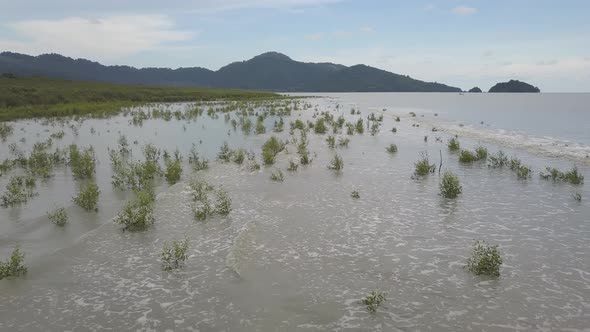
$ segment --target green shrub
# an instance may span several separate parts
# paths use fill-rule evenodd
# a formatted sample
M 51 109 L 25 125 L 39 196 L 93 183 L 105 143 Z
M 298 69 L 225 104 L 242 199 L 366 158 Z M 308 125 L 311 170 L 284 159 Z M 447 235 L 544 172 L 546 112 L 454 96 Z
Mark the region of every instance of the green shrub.
M 398 148 L 396 144 L 390 144 L 387 148 L 386 146 L 386 151 L 392 154 L 396 153 L 398 150 Z
M 113 220 L 114 222 L 123 226 L 123 230 L 135 231 L 139 231 L 147 229 L 154 223 L 155 219 L 153 213 L 155 202 L 155 195 L 152 189 L 150 188 L 141 191 L 137 191 L 135 199 L 126 203 L 123 208 Z
M 360 195 L 358 191 L 354 190 L 353 190 L 351 194 L 351 197 L 357 199 L 361 198 L 360 197 Z
M 168 271 L 182 267 L 184 263 L 188 258 L 187 252 L 189 248 L 189 243 L 188 239 L 181 242 L 175 240 L 170 244 L 166 242 L 162 250 L 161 256 L 162 264 L 162 268 L 164 271 Z
M 66 210 L 64 207 L 60 207 L 53 210 L 54 211 L 47 212 L 48 219 L 54 224 L 59 226 L 63 226 L 68 222 L 68 218 Z
M 484 241 L 480 240 L 475 242 L 473 248 L 471 256 L 467 262 L 466 268 L 471 272 L 477 275 L 500 276 L 500 267 L 502 264 L 502 259 L 497 245 L 493 246 L 489 245 Z
M 8 261 L 4 262 L 0 262 L 0 280 L 9 277 L 15 277 L 26 274 L 27 268 L 23 264 L 24 259 L 25 255 L 21 252 L 19 247 L 17 246 L 13 251 Z
M 75 203 L 82 208 L 87 211 L 98 211 L 97 205 L 100 193 L 99 188 L 95 182 L 90 182 L 83 186 L 79 191 L 76 197 L 73 198 L 74 203 Z
M 271 173 L 271 177 L 269 178 L 273 181 L 278 182 L 283 182 L 284 180 L 284 175 L 280 169 L 276 169 Z
M 462 186 L 460 185 L 459 178 L 450 171 L 446 171 L 443 175 L 441 181 L 439 185 L 441 195 L 446 198 L 453 199 L 457 197 L 458 195 L 462 193 Z
M 370 313 L 374 313 L 376 312 L 378 307 L 382 304 L 382 302 L 386 301 L 384 294 L 378 291 L 372 291 L 371 293 L 361 300 L 361 303 L 365 305 Z
M 338 171 L 342 170 L 344 166 L 343 159 L 337 154 L 335 154 L 330 163 L 328 166 L 329 169 Z
M 422 177 L 427 175 L 430 173 L 434 173 L 436 169 L 436 167 L 434 164 L 430 164 L 429 159 L 427 154 L 423 154 L 421 159 L 417 162 L 415 164 L 415 170 L 414 175 L 417 177 Z
M 35 178 L 28 176 L 12 176 L 7 184 L 6 189 L 1 198 L 0 198 L 2 202 L 0 204 L 3 207 L 10 207 L 21 204 L 26 203 L 29 199 L 37 194 L 34 190 L 36 186 Z
M 450 139 L 448 143 L 448 147 L 450 151 L 456 151 L 460 150 L 460 144 L 457 138 L 454 137 Z

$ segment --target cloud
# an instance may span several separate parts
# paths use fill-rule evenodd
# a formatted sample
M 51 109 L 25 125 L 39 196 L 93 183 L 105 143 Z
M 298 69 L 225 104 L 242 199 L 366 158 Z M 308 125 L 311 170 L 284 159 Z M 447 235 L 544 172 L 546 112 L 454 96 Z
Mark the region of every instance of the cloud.
M 360 27 L 359 31 L 365 33 L 374 33 L 375 31 L 373 27 L 371 26 L 364 26 Z
M 477 9 L 473 7 L 462 6 L 458 6 L 452 9 L 454 14 L 462 16 L 469 16 L 474 14 L 477 13 Z
M 325 36 L 325 34 L 321 32 L 317 33 L 315 33 L 306 35 L 305 38 L 307 40 L 314 41 L 318 41 L 322 40 Z
M 6 24 L 6 27 L 22 38 L 18 40 L 0 40 L 0 49 L 7 49 L 18 52 L 38 54 L 51 52 L 65 54 L 70 56 L 97 59 L 114 59 L 135 54 L 144 51 L 154 49 L 166 43 L 184 41 L 190 39 L 193 34 L 175 29 L 174 22 L 166 16 L 158 15 L 136 15 L 132 16 L 114 16 L 99 18 L 92 18 L 72 17 L 56 20 L 28 20 Z

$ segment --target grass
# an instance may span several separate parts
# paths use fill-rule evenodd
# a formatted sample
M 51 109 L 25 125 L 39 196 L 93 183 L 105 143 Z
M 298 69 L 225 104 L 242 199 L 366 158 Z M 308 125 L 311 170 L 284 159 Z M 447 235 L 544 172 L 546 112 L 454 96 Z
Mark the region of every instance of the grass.
M 460 144 L 458 139 L 454 137 L 450 139 L 448 143 L 448 147 L 450 151 L 459 151 L 460 149 Z
M 328 168 L 332 170 L 339 171 L 343 169 L 344 165 L 343 160 L 341 156 L 337 154 L 335 154 L 330 163 L 328 166 Z
M 279 182 L 283 182 L 284 180 L 284 175 L 280 169 L 275 169 L 271 174 L 270 178 L 272 181 Z
M 189 242 L 187 238 L 183 241 L 179 241 L 175 240 L 170 243 L 165 243 L 162 250 L 161 254 L 162 268 L 165 271 L 170 271 L 182 267 L 188 258 L 187 252 L 189 248 Z
M 6 187 L 6 190 L 0 198 L 1 201 L 0 204 L 3 207 L 10 207 L 26 203 L 29 199 L 37 194 L 34 190 L 36 186 L 36 182 L 34 177 L 29 176 L 12 176 L 9 181 Z
M 373 292 L 369 293 L 366 297 L 361 300 L 361 303 L 365 305 L 370 313 L 375 313 L 380 305 L 385 301 L 386 301 L 384 294 L 378 291 L 371 291 Z
M 155 194 L 151 188 L 144 189 L 146 190 L 136 192 L 136 198 L 126 203 L 120 212 L 113 220 L 114 222 L 123 226 L 123 230 L 135 231 L 139 231 L 147 229 L 153 224 L 155 220 L 153 215 L 153 211 L 155 202 Z
M 468 260 L 465 268 L 476 275 L 484 275 L 496 277 L 500 275 L 500 267 L 503 261 L 497 245 L 493 246 L 488 244 L 483 240 L 479 240 L 474 243 L 471 256 Z
M 35 77 L 27 78 L 8 78 L 0 77 L 0 122 L 26 118 L 73 116 L 105 117 L 121 112 L 122 108 L 149 103 L 160 102 L 237 100 L 281 99 L 286 98 L 273 93 L 219 89 L 150 86 L 62 80 Z
M 360 199 L 360 195 L 358 191 L 354 190 L 351 193 L 351 197 L 356 199 Z
M 9 259 L 5 262 L 0 262 L 0 280 L 9 277 L 17 277 L 23 275 L 27 273 L 27 268 L 23 265 L 25 255 L 21 252 L 18 246 L 13 250 Z
M 90 182 L 82 186 L 77 195 L 73 198 L 73 202 L 88 212 L 93 211 L 97 212 L 98 210 L 97 205 L 100 193 L 98 185 L 94 182 Z
M 430 164 L 428 154 L 424 153 L 423 153 L 421 159 L 414 164 L 415 165 L 415 169 L 414 174 L 416 177 L 422 177 L 435 172 L 436 168 L 435 164 Z
M 393 154 L 398 152 L 398 148 L 396 144 L 390 144 L 390 145 L 386 147 L 386 151 L 389 153 Z
M 554 168 L 547 167 L 545 172 L 541 172 L 540 175 L 541 178 L 547 180 L 560 181 L 567 182 L 574 185 L 582 185 L 584 180 L 584 175 L 580 174 L 576 166 L 573 166 L 571 170 L 564 172 Z
M 68 216 L 65 208 L 64 207 L 60 207 L 53 210 L 54 211 L 47 212 L 47 216 L 50 221 L 54 224 L 58 226 L 64 226 L 68 221 Z
M 446 198 L 453 199 L 457 197 L 458 195 L 462 193 L 462 187 L 460 184 L 459 177 L 454 174 L 450 171 L 446 171 L 443 175 L 439 185 L 440 192 L 441 196 Z

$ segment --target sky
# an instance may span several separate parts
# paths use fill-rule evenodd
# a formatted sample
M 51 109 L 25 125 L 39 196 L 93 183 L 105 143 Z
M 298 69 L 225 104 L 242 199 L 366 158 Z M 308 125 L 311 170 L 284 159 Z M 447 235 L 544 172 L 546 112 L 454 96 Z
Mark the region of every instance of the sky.
M 590 92 L 590 1 L 584 0 L 471 0 L 405 1 L 385 0 L 102 0 L 0 0 L 0 51 L 10 51 L 28 54 L 57 53 L 76 58 L 84 58 L 110 65 L 123 64 L 138 67 L 202 67 L 214 70 L 234 61 L 242 61 L 268 51 L 282 52 L 297 61 L 314 62 L 332 62 L 347 65 L 364 64 L 423 80 L 440 82 L 467 90 L 476 85 L 486 91 L 497 82 L 517 79 L 526 81 L 546 92 Z

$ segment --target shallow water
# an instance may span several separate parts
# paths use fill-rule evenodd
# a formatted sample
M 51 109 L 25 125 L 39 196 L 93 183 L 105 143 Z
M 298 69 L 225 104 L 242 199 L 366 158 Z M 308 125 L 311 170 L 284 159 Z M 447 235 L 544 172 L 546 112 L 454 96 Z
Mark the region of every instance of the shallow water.
M 177 147 L 185 156 L 195 142 L 201 154 L 213 159 L 224 139 L 234 148 L 244 147 L 259 154 L 261 144 L 272 135 L 269 117 L 266 134 L 245 136 L 224 123 L 223 116 L 213 120 L 204 115 L 193 122 L 148 120 L 140 127 L 128 126 L 128 117 L 83 121 L 76 138 L 66 126 L 66 137 L 58 144 L 94 145 L 99 163 L 96 178 L 102 192 L 98 215 L 84 212 L 70 202 L 77 186 L 66 168 L 41 186 L 38 197 L 20 208 L 0 209 L 0 251 L 5 258 L 17 242 L 27 254 L 28 274 L 21 278 L 0 280 L 0 329 L 29 331 L 44 330 L 262 330 L 429 330 L 440 331 L 475 330 L 587 330 L 590 302 L 590 211 L 588 187 L 539 180 L 538 172 L 547 165 L 567 169 L 575 159 L 583 175 L 589 180 L 590 170 L 584 159 L 556 158 L 531 147 L 464 135 L 459 136 L 463 148 L 483 144 L 493 153 L 501 148 L 509 155 L 516 154 L 535 171 L 531 180 L 521 181 L 508 169 L 491 169 L 482 164 L 460 165 L 456 154 L 447 153 L 446 142 L 455 132 L 432 132 L 430 122 L 445 130 L 449 120 L 442 114 L 450 105 L 438 109 L 415 103 L 416 119 L 408 116 L 407 100 L 395 93 L 371 99 L 371 94 L 345 94 L 307 100 L 320 111 L 328 109 L 353 121 L 359 117 L 348 115 L 353 102 L 366 115 L 376 109 L 387 108 L 379 135 L 352 135 L 349 148 L 336 148 L 346 164 L 339 175 L 326 167 L 333 154 L 327 146 L 324 135 L 309 134 L 313 163 L 293 173 L 285 171 L 290 158 L 298 159 L 293 145 L 279 155 L 277 165 L 287 175 L 283 184 L 270 181 L 271 167 L 255 172 L 233 164 L 212 163 L 208 171 L 192 173 L 186 164 L 184 181 L 170 187 L 159 183 L 155 226 L 146 232 L 123 232 L 111 220 L 129 194 L 115 190 L 110 186 L 110 168 L 107 147 L 116 147 L 119 130 L 126 135 L 136 154 L 147 141 L 169 150 Z M 196 223 L 193 218 L 188 182 L 192 177 L 225 187 L 233 201 L 231 216 Z M 421 180 L 412 180 L 413 164 L 425 150 L 438 165 L 441 150 L 443 167 L 459 175 L 464 191 L 456 201 L 439 197 L 437 173 Z M 499 279 L 475 277 L 463 269 L 474 238 L 500 245 L 504 260 Z M 164 241 L 190 238 L 190 257 L 184 268 L 171 272 L 161 272 L 159 256 Z M 18 121 L 8 143 L 27 137 L 24 149 L 49 135 L 38 122 Z M 44 213 L 55 204 L 67 205 L 71 222 L 62 229 L 49 223 Z M 368 313 L 358 300 L 375 289 L 385 292 L 387 300 L 375 315 Z M 311 119 L 314 110 L 295 111 L 290 118 Z M 390 156 L 384 148 L 391 143 L 397 143 L 400 152 Z M 583 194 L 581 203 L 571 198 L 574 191 Z M 360 200 L 350 198 L 351 190 L 359 190 Z M 0 151 L 1 160 L 7 155 L 7 144 Z M 184 109 L 189 106 L 177 103 L 173 108 Z M 8 177 L 2 176 L 0 184 L 4 188 Z M 289 138 L 288 128 L 278 136 Z M 395 135 L 389 131 L 394 125 L 399 130 Z M 403 116 L 400 123 L 394 121 L 395 115 Z

